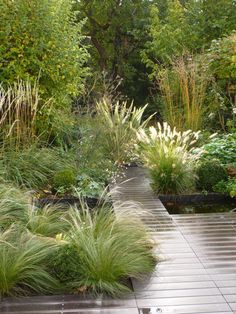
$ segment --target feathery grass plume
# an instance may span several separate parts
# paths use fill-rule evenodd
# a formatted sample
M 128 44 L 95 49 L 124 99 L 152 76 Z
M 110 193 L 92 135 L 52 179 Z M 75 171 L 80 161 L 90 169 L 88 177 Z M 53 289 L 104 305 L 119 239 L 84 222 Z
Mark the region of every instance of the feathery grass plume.
M 128 214 L 127 210 L 120 211 L 117 216 L 109 205 L 105 204 L 91 213 L 84 203 L 81 211 L 75 208 L 71 208 L 69 217 L 70 229 L 69 235 L 71 245 L 66 247 L 65 255 L 62 251 L 63 260 L 57 260 L 54 265 L 54 269 L 58 276 L 64 279 L 64 284 L 73 289 L 81 290 L 82 286 L 84 290 L 89 290 L 96 294 L 103 292 L 114 296 L 129 291 L 126 281 L 130 277 L 142 279 L 144 275 L 152 272 L 155 266 L 155 262 L 152 251 L 152 244 L 143 225 L 137 217 L 133 214 Z M 65 269 L 67 263 L 65 261 L 66 255 L 70 264 L 72 260 L 67 252 L 73 252 L 73 265 L 71 265 L 67 273 Z M 70 282 L 66 281 L 65 273 L 70 277 Z M 74 271 L 71 279 L 71 269 Z
M 42 110 L 42 106 L 40 104 L 39 90 L 38 86 L 38 82 L 36 79 L 34 83 L 21 81 L 16 82 L 14 85 L 8 87 L 8 89 L 4 89 L 2 85 L 0 85 L 0 116 L 1 140 L 4 147 L 11 147 L 18 150 L 22 145 L 27 146 L 31 144 L 37 140 L 37 119 L 40 114 L 40 110 Z M 49 103 L 43 105 L 49 106 Z
M 104 100 L 99 102 L 96 107 L 98 118 L 101 124 L 103 131 L 103 146 L 105 154 L 115 163 L 120 164 L 130 161 L 130 158 L 132 158 L 133 149 L 137 139 L 136 132 L 145 127 L 152 117 L 152 116 L 142 122 L 142 118 L 147 105 L 141 108 L 136 108 L 132 103 L 128 106 L 127 102 L 118 102 L 113 105 L 108 102 Z
M 190 129 L 196 131 L 202 129 L 204 115 L 206 114 L 206 108 L 204 104 L 207 94 L 207 90 L 210 80 L 210 76 L 205 66 L 203 67 L 201 60 L 193 60 L 192 56 L 186 60 L 182 57 L 176 60 L 175 60 L 171 69 L 164 69 L 158 73 L 158 82 L 162 96 L 163 103 L 162 110 L 163 119 L 169 123 L 171 127 L 175 126 L 180 130 L 186 130 Z
M 193 132 L 190 130 L 182 132 L 178 132 L 175 127 L 173 130 L 166 122 L 162 125 L 158 122 L 157 128 L 151 127 L 146 132 L 143 128 L 137 135 L 139 140 L 138 149 L 141 158 L 146 166 L 149 168 L 152 182 L 153 189 L 158 193 L 171 194 L 169 193 L 178 194 L 190 189 L 191 190 L 194 184 L 195 178 L 193 171 L 193 166 L 189 150 L 196 142 L 200 133 L 201 132 Z
M 75 119 L 68 108 L 58 108 L 56 101 L 52 98 L 46 100 L 41 98 L 40 97 L 38 79 L 32 82 L 19 80 L 5 89 L 0 83 L 0 138 L 1 150 L 3 151 L 11 149 L 16 151 L 25 148 L 29 147 L 33 144 L 45 144 L 52 143 L 62 145 L 70 145 L 70 141 L 69 137 L 73 135 L 72 129 L 74 129 Z
M 50 240 L 45 238 L 38 238 L 37 236 L 33 236 L 29 233 L 20 229 L 16 224 L 5 231 L 0 233 L 0 296 L 13 295 L 27 295 L 33 293 L 52 293 L 58 290 L 58 282 L 46 271 L 46 261 L 57 245 Z

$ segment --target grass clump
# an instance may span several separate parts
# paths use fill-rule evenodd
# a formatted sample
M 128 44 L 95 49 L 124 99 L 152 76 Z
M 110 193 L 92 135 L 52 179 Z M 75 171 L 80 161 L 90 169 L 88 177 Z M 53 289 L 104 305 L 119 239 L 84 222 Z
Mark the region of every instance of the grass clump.
M 31 198 L 30 194 L 8 183 L 1 183 L 0 186 L 0 226 L 5 228 L 9 226 L 13 223 L 22 219 L 27 211 L 29 206 L 31 206 Z
M 67 155 L 67 159 L 63 152 L 57 149 L 43 148 L 39 148 L 36 146 L 30 146 L 32 147 L 21 150 L 11 150 L 5 151 L 0 157 L 0 173 L 3 178 L 7 181 L 13 182 L 16 185 L 25 187 L 31 189 L 39 189 L 47 187 L 51 179 L 55 172 L 62 168 L 65 168 L 65 164 L 66 165 L 73 162 L 70 157 L 70 154 Z
M 141 278 L 145 274 L 153 271 L 155 264 L 152 252 L 152 247 L 146 232 L 139 220 L 135 219 L 124 213 L 117 216 L 110 208 L 104 206 L 92 214 L 88 209 L 84 208 L 82 212 L 75 209 L 71 209 L 70 214 L 70 231 L 68 234 L 70 246 L 68 245 L 57 254 L 54 260 L 54 272 L 63 282 L 67 282 L 66 286 L 71 289 L 82 289 L 92 291 L 94 294 L 103 292 L 112 295 L 117 295 L 129 291 L 125 281 L 130 277 Z M 73 255 L 73 259 L 68 257 Z M 68 259 L 68 264 L 64 262 Z
M 170 124 L 172 128 L 176 127 L 180 130 L 184 130 L 189 129 L 197 131 L 203 127 L 204 117 L 207 113 L 205 103 L 207 96 L 207 89 L 210 81 L 209 77 L 211 76 L 204 65 L 204 60 L 197 60 L 190 56 L 186 61 L 183 56 L 174 61 L 171 68 L 165 68 L 159 71 L 158 82 L 161 93 L 162 101 L 162 117 Z
M 166 194 L 179 194 L 187 190 L 191 190 L 193 188 L 195 179 L 192 161 L 188 152 L 189 148 L 194 144 L 198 137 L 198 133 L 194 133 L 190 131 L 181 132 L 177 132 L 175 128 L 173 130 L 166 122 L 162 125 L 158 123 L 157 129 L 150 127 L 148 132 L 142 130 L 138 133 L 139 141 L 138 149 L 142 160 L 150 171 L 151 181 L 152 186 L 155 192 Z
M 152 246 L 144 226 L 136 216 L 129 214 L 124 209 L 124 204 L 119 207 L 116 215 L 108 202 L 100 205 L 91 212 L 81 199 L 81 208 L 72 208 L 66 211 L 56 205 L 39 208 L 31 201 L 28 195 L 18 199 L 21 189 L 12 187 L 11 190 L 2 191 L 0 201 L 0 295 L 21 295 L 39 293 L 52 293 L 56 291 L 71 292 L 78 292 L 89 291 L 95 293 L 106 293 L 114 296 L 129 291 L 126 280 L 131 277 L 136 278 L 141 278 L 146 274 L 152 272 L 155 266 L 155 262 L 152 252 Z M 131 213 L 133 208 L 128 208 Z
M 0 233 L 0 296 L 13 295 L 26 295 L 32 293 L 49 293 L 55 292 L 58 288 L 58 283 L 47 271 L 45 262 L 54 249 L 55 248 L 51 241 L 45 238 L 41 239 L 25 231 L 21 232 L 19 226 L 13 226 L 9 229 Z
M 41 208 L 36 208 L 33 206 L 29 206 L 25 216 L 26 220 L 26 226 L 29 231 L 34 234 L 46 237 L 55 237 L 56 235 L 67 231 L 69 227 L 68 223 L 65 220 L 66 212 L 60 206 L 56 205 L 48 205 Z
M 137 108 L 132 105 L 134 104 L 129 105 L 125 102 L 118 102 L 114 105 L 104 100 L 104 101 L 97 103 L 96 110 L 97 110 L 98 120 L 101 127 L 102 137 L 103 141 L 102 145 L 105 155 L 113 162 L 118 164 L 122 164 L 126 162 L 129 162 L 132 155 L 137 138 L 136 132 L 146 125 L 151 118 L 150 116 L 147 120 L 142 122 L 142 118 L 145 110 L 147 106 L 141 108 Z
M 68 228 L 68 223 L 63 219 L 66 213 L 62 208 L 57 205 L 48 205 L 40 208 L 34 204 L 33 200 L 30 193 L 26 193 L 22 190 L 9 184 L 0 184 L 0 226 L 4 231 L 13 224 L 16 223 L 20 226 L 29 230 L 33 234 L 48 237 L 55 237 L 58 233 L 65 232 Z

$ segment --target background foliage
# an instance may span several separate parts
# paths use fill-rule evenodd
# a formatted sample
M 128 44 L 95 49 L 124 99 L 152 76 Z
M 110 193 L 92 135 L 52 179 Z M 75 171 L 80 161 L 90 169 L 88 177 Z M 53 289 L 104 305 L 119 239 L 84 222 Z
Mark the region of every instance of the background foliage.
M 83 90 L 83 78 L 87 73 L 87 69 L 84 65 L 88 58 L 88 54 L 84 42 L 84 37 L 81 33 L 81 28 L 83 24 L 82 20 L 75 23 L 74 15 L 71 10 L 72 4 L 70 0 L 44 0 L 40 1 L 34 0 L 0 0 L 0 40 L 1 44 L 0 51 L 0 80 L 4 85 L 15 82 L 18 79 L 35 81 L 39 77 L 40 89 L 41 94 L 45 98 L 56 97 L 58 103 L 64 103 L 69 95 L 75 95 Z

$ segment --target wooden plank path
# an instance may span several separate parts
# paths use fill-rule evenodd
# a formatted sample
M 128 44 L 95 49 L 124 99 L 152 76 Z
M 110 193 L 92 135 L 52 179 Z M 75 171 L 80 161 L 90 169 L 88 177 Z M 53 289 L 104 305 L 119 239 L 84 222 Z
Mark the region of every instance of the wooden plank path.
M 42 313 L 71 313 L 86 314 L 90 313 L 113 314 L 124 314 L 185 313 L 190 314 L 219 313 L 223 314 L 236 313 L 236 213 L 186 215 L 169 215 L 160 201 L 152 192 L 144 169 L 134 167 L 127 170 L 126 175 L 127 182 L 118 185 L 119 189 L 118 193 L 114 196 L 115 200 L 127 201 L 132 200 L 139 203 L 143 209 L 141 216 L 154 240 L 158 243 L 155 249 L 157 256 L 161 259 L 152 275 L 141 282 L 133 281 L 134 293 L 124 299 L 112 299 L 101 296 L 96 298 L 75 296 L 58 296 L 12 299 L 4 299 L 0 306 L 0 313 L 26 313 L 31 314 Z

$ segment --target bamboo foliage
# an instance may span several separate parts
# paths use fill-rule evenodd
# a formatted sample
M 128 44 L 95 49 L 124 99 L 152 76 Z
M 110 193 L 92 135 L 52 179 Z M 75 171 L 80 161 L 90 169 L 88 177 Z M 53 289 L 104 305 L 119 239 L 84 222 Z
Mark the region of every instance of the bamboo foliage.
M 168 122 L 171 127 L 175 127 L 179 130 L 185 130 L 190 129 L 194 131 L 201 129 L 206 111 L 204 104 L 206 98 L 209 79 L 206 70 L 200 66 L 202 65 L 190 58 L 186 62 L 183 57 L 175 61 L 171 70 L 166 68 L 159 73 L 158 81 L 162 96 L 162 113 L 164 120 Z

